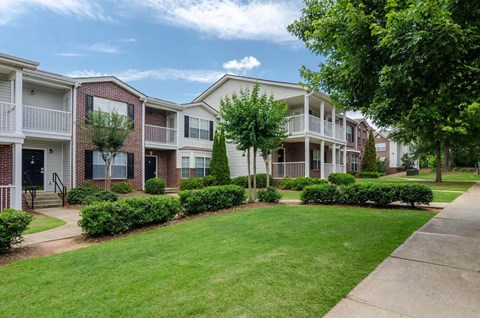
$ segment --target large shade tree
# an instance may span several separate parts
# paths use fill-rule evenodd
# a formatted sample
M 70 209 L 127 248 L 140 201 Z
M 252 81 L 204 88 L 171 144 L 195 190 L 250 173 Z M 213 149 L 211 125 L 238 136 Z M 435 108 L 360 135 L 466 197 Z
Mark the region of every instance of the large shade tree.
M 476 105 L 480 95 L 480 1 L 444 0 L 306 0 L 302 16 L 289 27 L 289 31 L 301 39 L 313 53 L 327 57 L 325 62 L 320 63 L 319 71 L 302 67 L 300 72 L 309 86 L 325 89 L 335 103 L 352 110 L 360 110 L 378 125 L 397 128 L 396 138 L 409 142 L 418 138 L 424 140 L 435 150 L 437 157 L 437 181 L 441 181 L 441 148 L 459 138 L 468 141 L 475 137 L 475 123 L 468 118 L 479 109 Z

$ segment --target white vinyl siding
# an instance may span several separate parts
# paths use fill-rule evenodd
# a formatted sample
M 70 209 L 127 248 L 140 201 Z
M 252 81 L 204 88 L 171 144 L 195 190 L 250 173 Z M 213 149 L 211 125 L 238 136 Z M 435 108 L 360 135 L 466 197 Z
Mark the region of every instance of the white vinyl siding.
M 112 169 L 112 179 L 127 179 L 127 153 L 119 153 L 115 158 L 112 164 L 111 171 Z M 100 152 L 96 151 L 93 154 L 93 179 L 105 179 L 105 162 L 102 157 Z
M 70 104 L 67 109 L 64 100 L 64 96 L 70 91 L 67 89 L 61 89 L 43 86 L 35 83 L 23 82 L 23 105 L 52 109 L 62 111 L 70 111 Z
M 189 178 L 190 176 L 190 158 L 187 156 L 182 156 L 181 169 L 181 178 L 184 179 Z

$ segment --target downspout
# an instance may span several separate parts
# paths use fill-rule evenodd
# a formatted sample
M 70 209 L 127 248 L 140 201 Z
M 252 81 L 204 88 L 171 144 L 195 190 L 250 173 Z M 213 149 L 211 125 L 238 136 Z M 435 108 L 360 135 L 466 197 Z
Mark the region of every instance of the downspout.
M 78 88 L 80 85 L 79 83 L 75 83 L 74 88 L 72 94 L 72 136 L 71 159 L 71 188 L 75 188 L 77 184 L 76 183 L 77 176 L 76 163 L 76 157 L 77 159 L 76 152 L 76 125 L 77 93 Z
M 145 177 L 145 111 L 146 103 L 147 99 L 140 99 L 142 102 L 142 149 L 142 189 L 144 189 Z

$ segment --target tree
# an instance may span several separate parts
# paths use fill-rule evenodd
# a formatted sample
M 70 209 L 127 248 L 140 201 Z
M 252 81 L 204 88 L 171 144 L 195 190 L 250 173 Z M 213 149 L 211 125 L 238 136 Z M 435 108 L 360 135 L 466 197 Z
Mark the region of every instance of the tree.
M 369 132 L 369 136 L 366 143 L 364 156 L 362 160 L 361 167 L 361 171 L 368 172 L 376 172 L 377 170 L 377 161 L 375 143 L 374 139 L 373 132 L 371 129 Z
M 222 129 L 217 129 L 215 134 L 213 146 L 212 151 L 212 156 L 210 164 L 210 175 L 214 176 L 217 184 L 222 185 L 228 184 L 230 181 L 230 171 L 228 162 L 228 158 L 226 152 L 226 146 L 225 135 Z
M 97 110 L 95 111 L 91 111 L 86 115 L 87 119 L 85 124 L 81 123 L 77 123 L 78 127 L 82 130 L 82 135 L 85 141 L 91 142 L 96 149 L 100 152 L 105 164 L 105 182 L 104 186 L 105 190 L 110 190 L 111 186 L 111 167 L 116 157 L 124 145 L 126 140 L 133 130 L 132 122 L 116 112 L 108 113 Z
M 289 26 L 289 31 L 299 37 L 313 53 L 328 56 L 327 60 L 320 64 L 320 71 L 313 71 L 305 67 L 301 68 L 301 74 L 314 89 L 320 87 L 330 94 L 334 103 L 352 110 L 359 110 L 373 119 L 375 124 L 384 127 L 395 127 L 405 143 L 418 139 L 426 140 L 437 155 L 437 182 L 441 182 L 441 163 L 442 147 L 458 139 L 473 140 L 477 123 L 471 121 L 472 112 L 478 111 L 474 105 L 480 95 L 480 49 L 478 45 L 480 38 L 480 1 L 442 0 L 381 0 L 377 1 L 357 0 L 307 0 L 301 18 Z
M 248 89 L 241 89 L 239 95 L 234 93 L 221 99 L 221 105 L 220 112 L 222 120 L 221 125 L 227 139 L 232 141 L 236 144 L 236 148 L 241 151 L 246 152 L 247 160 L 248 188 L 249 202 L 254 202 L 256 199 L 256 159 L 257 153 L 262 147 L 265 151 L 268 143 L 272 144 L 274 139 L 279 138 L 285 135 L 285 125 L 287 121 L 287 107 L 286 103 L 275 101 L 273 94 L 268 97 L 266 93 L 260 94 L 260 86 L 257 82 L 251 91 Z M 252 192 L 251 164 L 252 154 L 253 156 L 253 190 Z

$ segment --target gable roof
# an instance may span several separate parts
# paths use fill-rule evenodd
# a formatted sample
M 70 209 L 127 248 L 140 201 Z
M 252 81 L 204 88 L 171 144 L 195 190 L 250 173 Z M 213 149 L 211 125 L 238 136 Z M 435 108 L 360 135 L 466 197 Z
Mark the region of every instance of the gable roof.
M 2 63 L 10 65 L 16 67 L 31 69 L 37 69 L 35 68 L 39 66 L 39 63 L 31 60 L 25 59 L 2 53 L 0 53 L 0 63 Z
M 79 77 L 75 78 L 80 84 L 85 83 L 91 83 L 108 82 L 112 82 L 134 95 L 135 95 L 142 99 L 147 99 L 147 96 L 131 86 L 114 76 L 99 76 L 97 77 Z
M 182 105 L 186 110 L 186 108 L 195 107 L 201 107 L 203 108 L 215 116 L 219 116 L 219 112 L 211 106 L 205 102 L 203 101 L 199 102 L 195 102 L 183 104 Z

